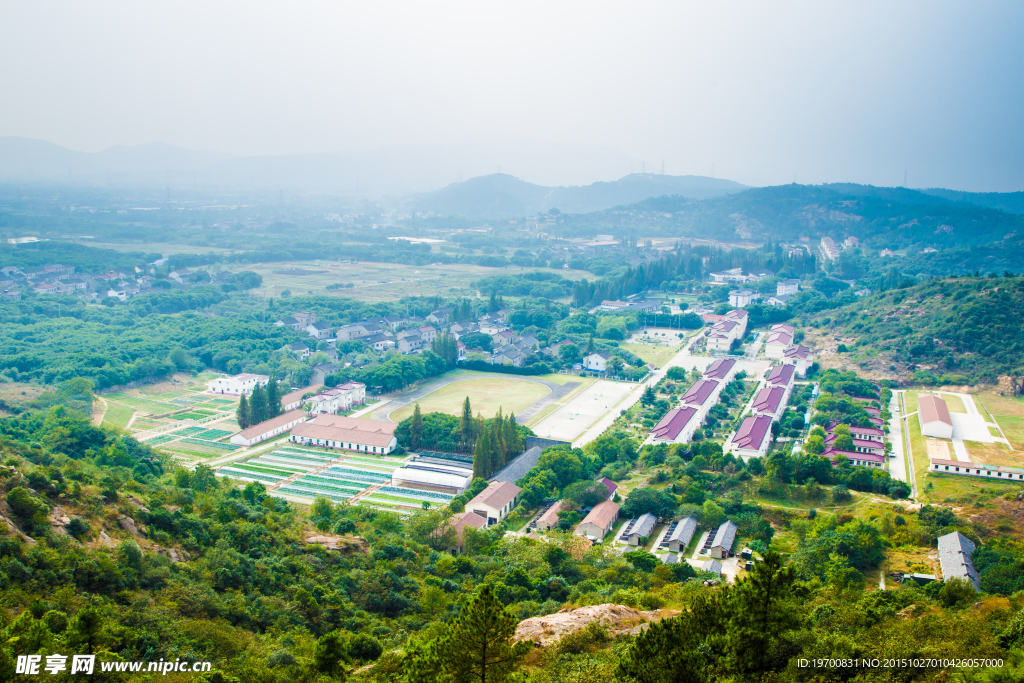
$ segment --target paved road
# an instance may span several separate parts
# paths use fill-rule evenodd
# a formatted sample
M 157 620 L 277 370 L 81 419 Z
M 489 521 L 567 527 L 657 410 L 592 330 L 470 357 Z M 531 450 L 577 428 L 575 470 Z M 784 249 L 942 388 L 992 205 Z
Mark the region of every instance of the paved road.
M 909 483 L 904 450 L 904 442 L 901 424 L 898 393 L 894 392 L 890 402 L 889 410 L 891 414 L 889 425 L 893 457 L 888 459 L 889 473 L 892 478 Z
M 916 499 L 918 495 L 918 490 L 912 450 L 909 437 L 909 427 L 907 420 L 904 391 L 897 392 L 899 401 L 899 412 L 902 416 L 901 433 L 903 446 L 905 454 L 904 461 L 906 465 L 906 470 L 907 480 L 911 487 L 912 491 L 912 498 Z

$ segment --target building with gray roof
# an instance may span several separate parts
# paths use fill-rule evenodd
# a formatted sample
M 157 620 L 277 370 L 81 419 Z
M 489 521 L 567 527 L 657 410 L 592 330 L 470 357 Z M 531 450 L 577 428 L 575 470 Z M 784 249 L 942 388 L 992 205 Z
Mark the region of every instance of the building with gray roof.
M 697 519 L 691 516 L 687 516 L 677 522 L 668 536 L 667 541 L 669 549 L 676 552 L 684 551 L 690 542 L 695 532 L 698 523 Z
M 738 528 L 734 522 L 728 520 L 720 526 L 716 532 L 710 548 L 709 553 L 712 557 L 720 559 L 728 557 L 732 549 Z
M 975 549 L 974 543 L 969 539 L 959 532 L 953 532 L 938 538 L 937 544 L 939 560 L 943 581 L 947 581 L 952 578 L 961 578 L 969 580 L 976 590 L 980 590 L 979 576 L 973 565 L 971 556 Z
M 631 545 L 636 546 L 640 545 L 642 539 L 649 538 L 657 522 L 657 517 L 650 513 L 646 513 L 630 521 L 620 537 L 620 540 L 625 540 Z
M 721 575 L 723 567 L 722 563 L 716 560 L 705 560 L 700 567 L 701 571 L 717 574 Z
M 527 450 L 512 460 L 503 468 L 489 478 L 488 482 L 507 482 L 514 483 L 525 476 L 537 463 L 542 451 L 540 447 L 534 447 Z

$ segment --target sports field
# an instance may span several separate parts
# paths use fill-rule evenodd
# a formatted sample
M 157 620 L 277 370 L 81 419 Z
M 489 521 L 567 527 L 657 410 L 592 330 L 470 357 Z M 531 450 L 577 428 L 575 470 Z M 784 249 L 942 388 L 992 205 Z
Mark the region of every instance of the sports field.
M 464 400 L 468 395 L 474 416 L 480 412 L 486 417 L 492 417 L 501 406 L 504 414 L 511 412 L 519 412 L 547 395 L 551 390 L 545 385 L 502 375 L 498 376 L 475 377 L 450 383 L 428 394 L 417 401 L 423 413 L 438 412 L 460 415 Z M 392 411 L 388 417 L 392 421 L 397 423 L 413 414 L 415 402 Z
M 553 413 L 532 427 L 536 435 L 545 438 L 559 439 L 569 441 L 573 440 L 610 411 L 615 410 L 616 405 L 631 392 L 637 388 L 637 384 L 602 380 L 598 380 L 582 391 Z

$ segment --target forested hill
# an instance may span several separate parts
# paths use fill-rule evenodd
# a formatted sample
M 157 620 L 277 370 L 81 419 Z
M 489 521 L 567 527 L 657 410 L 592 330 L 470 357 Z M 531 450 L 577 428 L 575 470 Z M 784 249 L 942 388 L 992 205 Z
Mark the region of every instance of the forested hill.
M 745 186 L 732 181 L 700 176 L 670 176 L 647 173 L 634 173 L 615 181 L 599 182 L 583 186 L 561 187 L 547 187 L 529 183 L 507 174 L 498 173 L 469 179 L 407 200 L 405 209 L 479 219 L 516 218 L 556 209 L 564 213 L 586 213 L 662 195 L 680 195 L 693 199 L 702 199 L 745 190 Z
M 847 337 L 856 337 L 857 342 L 848 346 L 851 360 L 881 357 L 908 370 L 916 383 L 962 384 L 980 381 L 996 384 L 1002 376 L 1016 377 L 1018 386 L 1024 371 L 1024 277 L 981 277 L 976 278 L 935 279 L 910 287 L 895 289 L 861 299 L 847 298 L 844 307 L 806 315 L 811 324 Z
M 584 215 L 565 216 L 565 231 L 570 234 L 629 233 L 640 235 L 686 236 L 759 242 L 770 239 L 796 242 L 801 237 L 809 237 L 815 244 L 823 236 L 832 236 L 838 243 L 848 236 L 857 236 L 866 247 L 893 249 L 932 247 L 938 249 L 968 248 L 1002 240 L 1008 236 L 1024 234 L 1024 216 L 901 188 L 880 188 L 847 184 L 839 185 L 811 186 L 792 185 L 748 189 L 738 193 L 697 201 L 678 196 L 652 198 L 639 203 Z
M 746 576 L 727 586 L 683 562 L 667 565 L 643 548 L 625 553 L 552 528 L 543 540 L 506 534 L 508 522 L 462 531 L 460 555 L 449 553 L 457 539 L 449 507 L 425 509 L 403 518 L 392 512 L 318 498 L 308 509 L 269 495 L 262 484 L 218 478 L 210 467 L 182 468 L 149 447 L 60 406 L 0 420 L 0 583 L 5 601 L 0 612 L 0 680 L 19 680 L 15 662 L 27 655 L 96 654 L 95 680 L 131 683 L 156 680 L 151 673 L 103 674 L 102 664 L 148 660 L 213 662 L 210 673 L 170 675 L 168 681 L 202 683 L 408 683 L 463 681 L 555 683 L 559 681 L 625 683 L 850 680 L 816 675 L 831 668 L 800 668 L 799 661 L 823 658 L 912 658 L 945 652 L 1008 662 L 975 666 L 977 682 L 1020 681 L 1024 618 L 1018 599 L 1022 573 L 1020 547 L 1005 516 L 997 531 L 945 507 L 894 507 L 877 491 L 859 504 L 833 509 L 824 496 L 849 502 L 850 490 L 834 484 L 835 473 L 856 474 L 817 456 L 773 454 L 766 469 L 701 444 L 666 448 L 635 450 L 627 436 L 607 435 L 583 450 L 558 447 L 545 450 L 523 493 L 559 497 L 577 507 L 603 498 L 593 484 L 597 469 L 616 459 L 669 470 L 678 483 L 661 489 L 639 487 L 623 500 L 623 514 L 693 515 L 712 530 L 725 516 L 737 522 L 743 542 L 763 557 Z M 954 530 L 974 539 L 982 595 L 966 583 L 894 584 L 874 590 L 890 545 L 914 558 L 933 551 L 937 537 Z M 561 618 L 560 610 L 613 603 L 618 614 L 661 609 L 649 630 L 628 631 L 636 621 L 591 625 L 531 652 L 530 642 L 511 643 L 521 618 Z M 822 501 L 821 510 L 759 505 L 742 493 L 791 490 Z M 905 683 L 942 681 L 941 665 L 896 668 Z M 785 559 L 771 547 L 777 531 L 801 542 Z M 991 508 L 1010 504 L 1018 490 L 990 494 Z M 890 669 L 876 669 L 864 681 L 892 681 Z M 857 475 L 870 489 L 873 476 L 859 467 Z M 469 496 L 487 486 L 476 478 Z M 44 673 L 24 680 L 51 680 Z

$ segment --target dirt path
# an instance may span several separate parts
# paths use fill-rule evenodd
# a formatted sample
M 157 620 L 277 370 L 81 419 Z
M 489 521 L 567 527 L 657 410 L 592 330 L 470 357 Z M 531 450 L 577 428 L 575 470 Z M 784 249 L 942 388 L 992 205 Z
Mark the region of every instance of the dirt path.
M 98 402 L 102 404 L 102 410 L 98 412 L 94 409 L 92 415 L 93 423 L 98 426 L 102 424 L 103 419 L 108 408 L 108 405 L 105 399 L 98 395 L 95 396 Z

